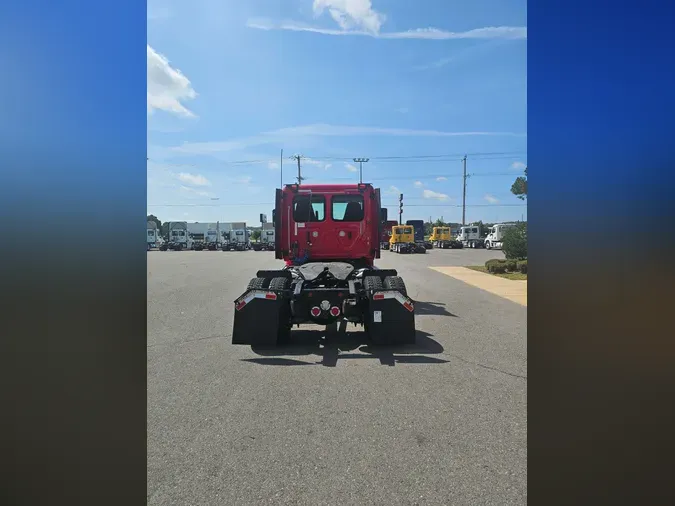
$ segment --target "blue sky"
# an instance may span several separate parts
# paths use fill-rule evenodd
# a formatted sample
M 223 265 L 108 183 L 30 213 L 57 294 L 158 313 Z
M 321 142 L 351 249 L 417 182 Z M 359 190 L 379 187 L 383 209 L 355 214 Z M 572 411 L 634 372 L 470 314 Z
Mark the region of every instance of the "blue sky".
M 298 166 L 288 157 L 302 153 L 302 171 L 307 183 L 358 182 L 353 157 L 371 158 L 364 166 L 364 180 L 381 188 L 391 214 L 397 214 L 398 192 L 404 193 L 404 220 L 444 217 L 445 221 L 461 221 L 462 182 L 462 154 L 468 154 L 467 220 L 504 221 L 527 217 L 526 208 L 508 189 L 527 163 L 526 58 L 526 1 L 493 0 L 412 2 L 404 0 L 196 0 L 192 2 L 148 0 L 148 212 L 165 220 L 257 222 L 261 211 L 271 215 L 274 188 L 280 186 L 280 149 L 284 149 L 283 183 L 293 182 Z

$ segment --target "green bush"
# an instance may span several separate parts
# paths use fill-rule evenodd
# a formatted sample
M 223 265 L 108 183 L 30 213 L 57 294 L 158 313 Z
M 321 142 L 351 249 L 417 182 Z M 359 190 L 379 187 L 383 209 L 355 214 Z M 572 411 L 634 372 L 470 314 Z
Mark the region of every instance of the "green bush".
M 527 260 L 517 261 L 517 267 L 520 272 L 524 274 L 526 274 L 528 265 Z
M 516 272 L 517 268 L 517 262 L 512 260 L 508 260 L 510 261 L 506 261 L 505 265 L 508 272 Z
M 519 223 L 517 226 L 513 227 L 506 231 L 503 241 L 502 249 L 507 259 L 512 260 L 519 260 L 527 258 L 527 223 Z
M 506 264 L 504 263 L 494 263 L 493 265 L 492 263 L 488 269 L 490 273 L 497 274 L 501 274 L 506 272 Z
M 486 269 L 489 270 L 491 265 L 500 264 L 505 264 L 506 262 L 506 260 L 502 259 L 492 259 L 487 261 L 486 260 L 485 265 Z

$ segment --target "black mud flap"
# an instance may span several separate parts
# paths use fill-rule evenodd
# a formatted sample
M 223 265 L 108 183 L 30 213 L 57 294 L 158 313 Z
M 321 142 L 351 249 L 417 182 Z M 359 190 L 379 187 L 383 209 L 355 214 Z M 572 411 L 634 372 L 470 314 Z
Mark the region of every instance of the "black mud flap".
M 232 344 L 238 345 L 265 346 L 274 346 L 285 341 L 290 331 L 290 309 L 289 302 L 280 294 L 266 290 L 249 290 L 236 300 L 232 338 Z
M 414 304 L 412 300 L 394 289 L 374 292 L 370 299 L 368 310 L 366 314 L 366 328 L 369 335 L 374 344 L 390 345 L 401 344 L 414 344 L 416 336 L 414 314 Z

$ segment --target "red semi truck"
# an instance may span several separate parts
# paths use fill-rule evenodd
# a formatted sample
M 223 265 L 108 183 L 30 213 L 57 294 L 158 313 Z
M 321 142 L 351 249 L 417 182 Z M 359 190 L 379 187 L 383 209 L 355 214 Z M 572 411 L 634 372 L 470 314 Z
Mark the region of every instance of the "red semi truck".
M 383 227 L 380 191 L 369 184 L 339 185 L 301 185 L 293 184 L 277 190 L 273 221 L 275 229 L 275 256 L 286 264 L 278 270 L 259 270 L 242 295 L 236 299 L 232 343 L 248 345 L 276 345 L 289 340 L 292 326 L 306 323 L 328 325 L 338 322 L 349 322 L 363 326 L 374 344 L 407 344 L 415 342 L 414 303 L 408 296 L 404 281 L 394 269 L 378 269 L 373 262 L 379 257 Z

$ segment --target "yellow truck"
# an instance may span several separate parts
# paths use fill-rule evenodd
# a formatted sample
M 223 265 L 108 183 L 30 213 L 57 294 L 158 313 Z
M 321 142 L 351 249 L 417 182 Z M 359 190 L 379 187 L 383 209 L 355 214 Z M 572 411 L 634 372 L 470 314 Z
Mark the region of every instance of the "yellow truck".
M 434 247 L 444 249 L 449 249 L 462 248 L 462 243 L 458 241 L 453 239 L 452 236 L 450 227 L 433 227 L 432 232 L 430 239 Z
M 414 235 L 414 228 L 410 225 L 397 225 L 392 227 L 390 242 L 390 251 L 398 253 L 413 253 L 416 251 L 416 247 Z

